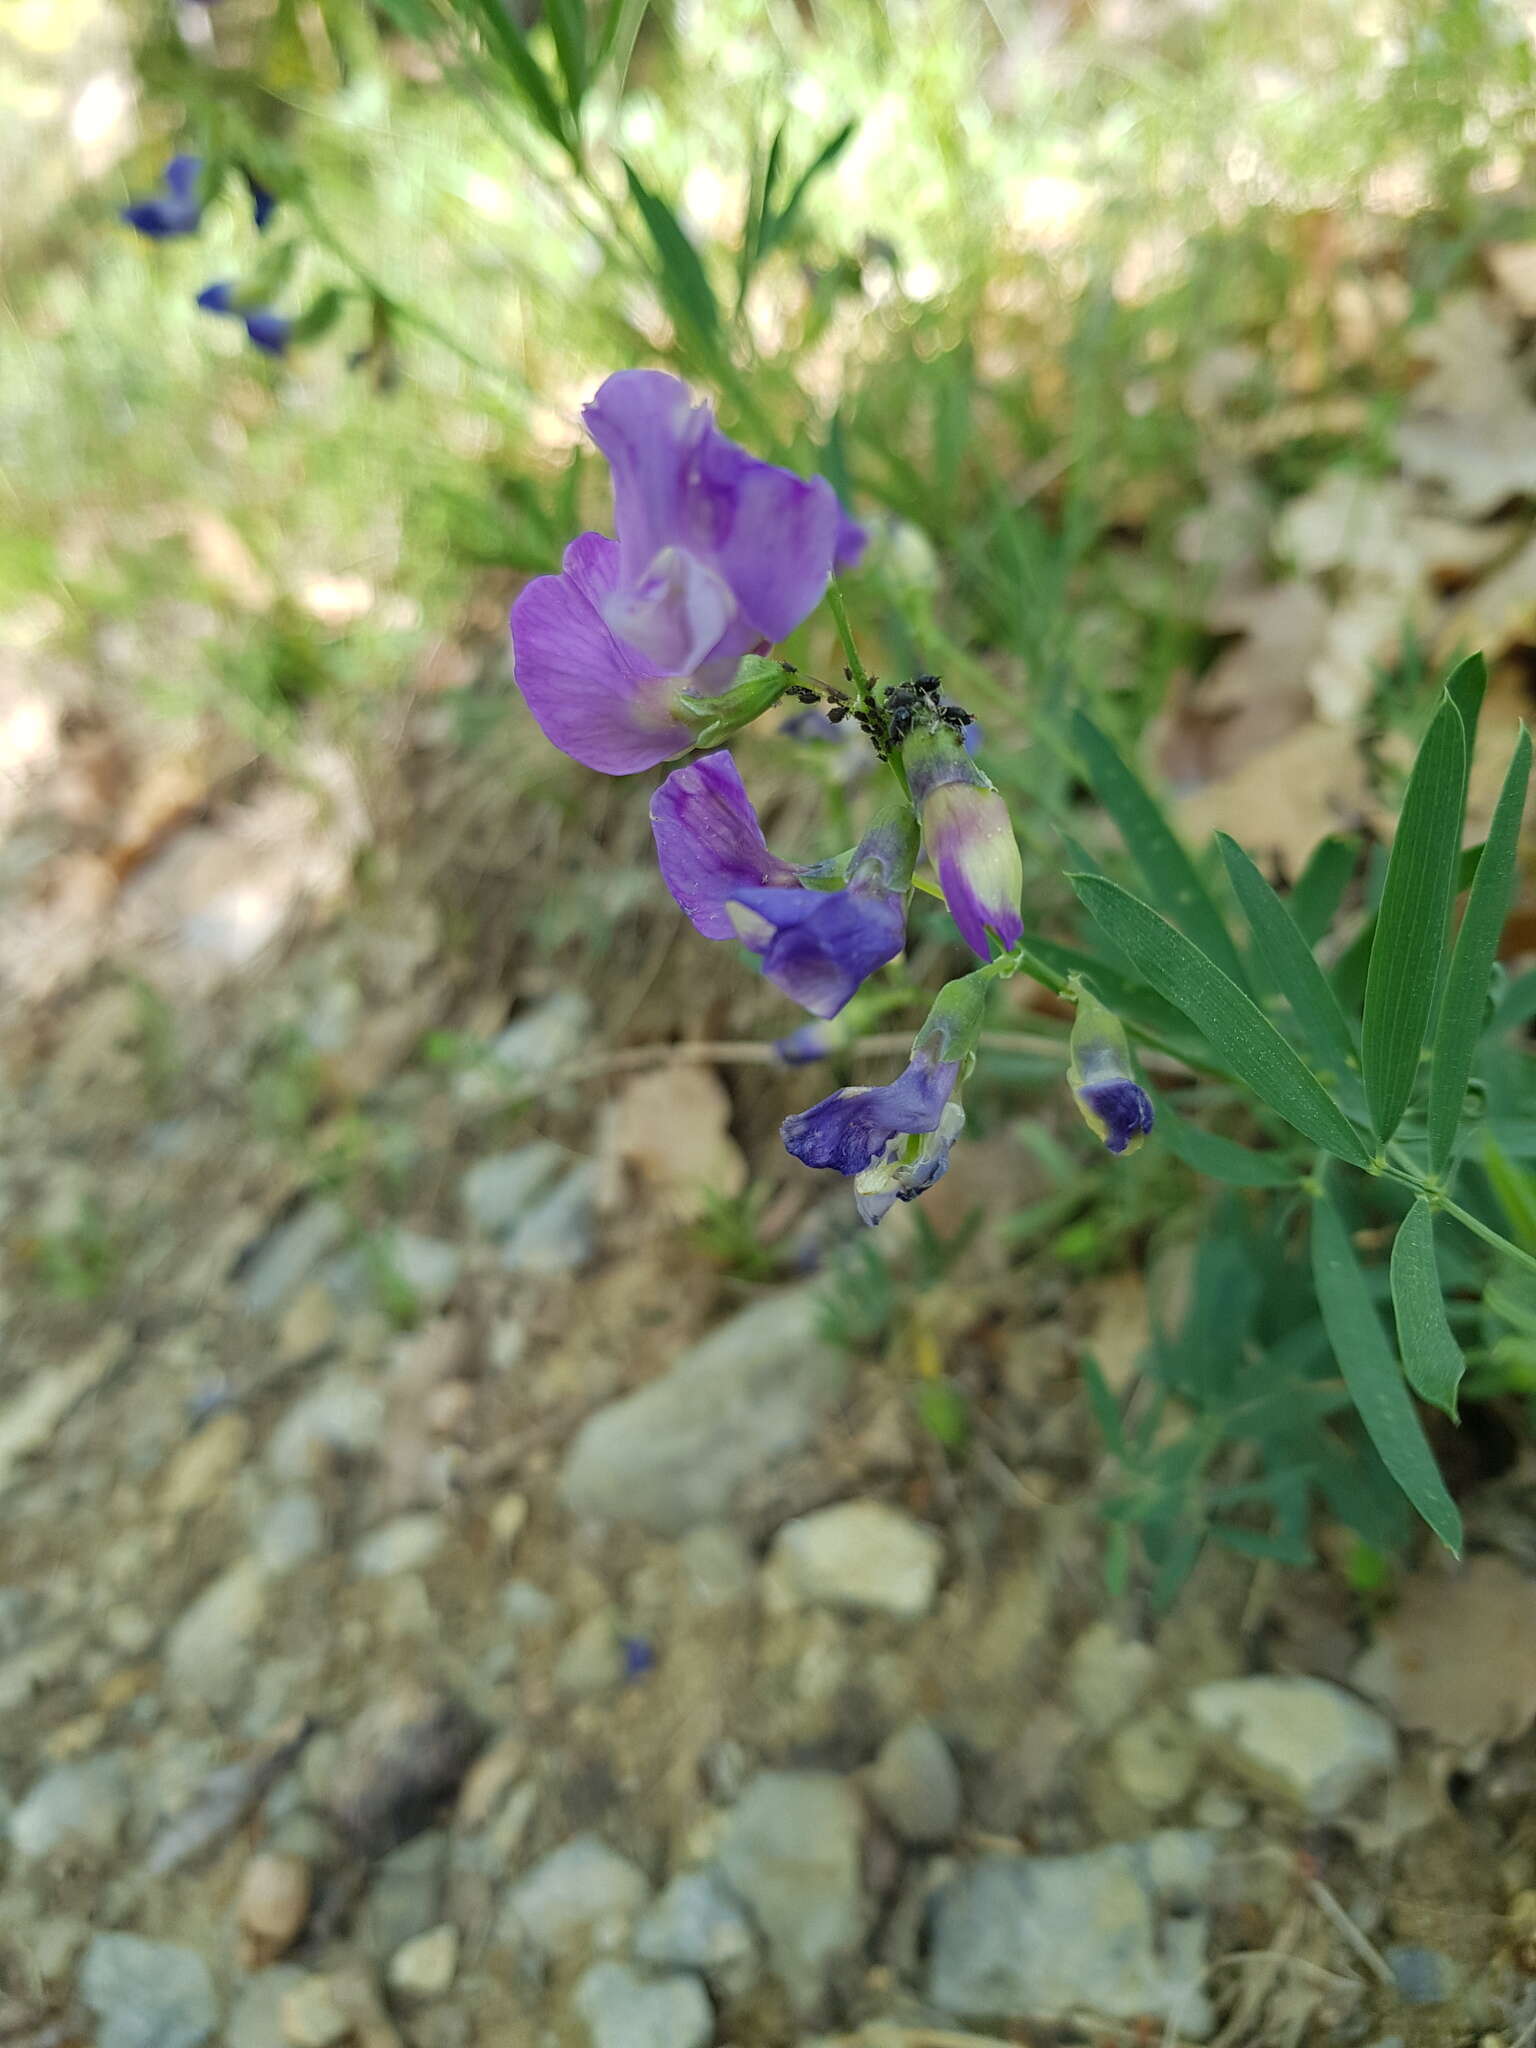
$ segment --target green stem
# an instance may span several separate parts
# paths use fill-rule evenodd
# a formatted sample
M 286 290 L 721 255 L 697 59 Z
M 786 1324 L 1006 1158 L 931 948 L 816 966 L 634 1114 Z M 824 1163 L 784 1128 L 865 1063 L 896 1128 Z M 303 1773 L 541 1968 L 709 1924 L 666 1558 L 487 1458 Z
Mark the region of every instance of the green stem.
M 1442 1196 L 1434 1205 L 1458 1221 L 1462 1226 L 1511 1259 L 1536 1274 L 1536 1259 L 1456 1203 Z M 1434 1201 L 1435 1190 L 1425 1187 L 1421 1180 L 1420 1189 Z
M 864 667 L 852 634 L 843 597 L 835 578 L 827 586 L 826 599 L 834 620 L 842 646 L 849 677 L 853 685 L 857 704 L 862 709 L 868 701 L 871 687 L 870 679 Z

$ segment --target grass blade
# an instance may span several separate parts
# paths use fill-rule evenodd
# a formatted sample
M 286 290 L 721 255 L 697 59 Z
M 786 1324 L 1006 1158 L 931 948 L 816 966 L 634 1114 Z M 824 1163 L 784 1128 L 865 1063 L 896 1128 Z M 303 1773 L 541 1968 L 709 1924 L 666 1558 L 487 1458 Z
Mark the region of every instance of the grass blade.
M 718 351 L 720 316 L 714 292 L 696 249 L 683 230 L 670 206 L 647 186 L 633 167 L 626 162 L 624 167 L 630 191 L 646 225 L 661 267 L 660 287 L 674 323 L 711 354 Z
M 1289 897 L 1289 909 L 1308 946 L 1315 946 L 1331 927 L 1359 855 L 1359 840 L 1343 835 L 1331 835 L 1318 842 Z
M 1299 1187 L 1304 1170 L 1278 1152 L 1260 1152 L 1209 1131 L 1179 1116 L 1165 1097 L 1153 1096 L 1158 1133 L 1172 1153 L 1194 1171 L 1225 1184 L 1253 1188 Z
M 1460 1516 L 1439 1472 L 1400 1369 L 1375 1310 L 1341 1216 L 1331 1201 L 1323 1196 L 1315 1203 L 1311 1239 L 1314 1281 L 1325 1330 L 1346 1385 L 1366 1431 L 1383 1463 L 1421 1517 L 1453 1554 L 1459 1555 L 1463 1537 Z
M 1342 1074 L 1359 1068 L 1351 1030 L 1337 998 L 1292 917 L 1246 852 L 1228 835 L 1218 832 L 1216 838 L 1232 885 L 1265 966 L 1322 1068 Z
M 1075 874 L 1067 879 L 1106 934 L 1130 957 L 1156 991 L 1185 1013 L 1232 1073 L 1297 1130 L 1335 1156 L 1363 1168 L 1371 1158 L 1361 1138 L 1313 1074 L 1246 993 L 1181 932 L 1117 884 L 1098 876 Z
M 1465 790 L 1465 747 L 1461 717 L 1454 704 L 1446 698 L 1429 729 L 1411 775 L 1393 843 L 1367 971 L 1361 1046 L 1366 1094 L 1377 1133 L 1384 1143 L 1393 1134 L 1412 1094 L 1444 946 L 1455 872 Z
M 1391 1256 L 1391 1286 L 1403 1367 L 1410 1385 L 1420 1397 L 1457 1420 L 1457 1393 L 1466 1362 L 1449 1327 L 1435 1251 L 1433 1216 L 1426 1199 L 1420 1196 L 1397 1232 Z
M 1167 821 L 1159 805 L 1102 731 L 1081 712 L 1072 719 L 1072 741 L 1084 761 L 1094 790 L 1118 828 L 1144 880 L 1152 903 L 1190 936 L 1233 982 L 1245 986 L 1244 970 L 1221 913 L 1198 874 L 1191 857 Z
M 1467 765 L 1469 770 L 1478 728 L 1478 723 L 1487 684 L 1486 662 L 1482 653 L 1475 653 L 1461 662 L 1446 680 L 1445 689 L 1461 717 L 1465 741 Z
M 554 43 L 557 59 L 566 89 L 566 100 L 573 122 L 578 121 L 588 82 L 586 0 L 544 0 L 544 15 Z
M 1466 1088 L 1483 1026 L 1490 977 L 1513 890 L 1520 829 L 1526 798 L 1532 752 L 1529 734 L 1522 730 L 1497 804 L 1452 955 L 1433 1044 L 1428 1099 L 1428 1141 L 1431 1172 L 1443 1173 L 1453 1155 Z

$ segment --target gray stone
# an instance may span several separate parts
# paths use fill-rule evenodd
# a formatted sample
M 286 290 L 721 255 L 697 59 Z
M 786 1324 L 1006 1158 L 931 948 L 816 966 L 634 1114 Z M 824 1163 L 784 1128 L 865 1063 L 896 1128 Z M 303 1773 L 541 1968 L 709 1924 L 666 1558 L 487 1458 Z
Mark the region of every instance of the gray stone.
M 306 1971 L 290 1965 L 280 1964 L 263 1969 L 245 1981 L 236 1998 L 226 2032 L 226 2048 L 288 2048 L 288 2038 L 282 2026 L 281 2008 L 284 1997 L 306 1979 Z
M 595 1251 L 595 1215 L 599 1173 L 594 1163 L 584 1162 L 572 1168 L 545 1198 L 538 1202 L 513 1231 L 503 1251 L 501 1263 L 510 1272 L 534 1276 L 574 1272 L 587 1263 Z
M 370 1245 L 353 1250 L 328 1263 L 322 1276 L 329 1291 L 343 1310 L 362 1310 L 378 1304 L 389 1305 L 396 1290 L 404 1295 L 413 1311 L 427 1315 L 443 1307 L 457 1284 L 464 1256 L 458 1245 L 399 1226 L 381 1232 Z
M 268 1595 L 266 1577 L 257 1561 L 247 1557 L 213 1580 L 175 1623 L 167 1639 L 164 1658 L 165 1675 L 172 1690 L 220 1711 L 234 1706 L 246 1688 L 255 1649 L 255 1637 L 265 1615 Z
M 127 1815 L 130 1795 L 129 1775 L 122 1757 L 115 1752 L 108 1752 L 59 1766 L 40 1778 L 10 1814 L 9 1837 L 19 1857 L 38 1860 L 60 1850 L 81 1850 L 105 1856 L 117 1846 Z
M 1214 2020 L 1203 1988 L 1214 1843 L 1195 1832 L 1167 1832 L 1071 1857 L 990 1857 L 963 1870 L 940 1889 L 934 1901 L 928 1997 L 944 2013 L 975 2020 L 1054 2019 L 1085 2011 L 1112 2019 L 1154 2018 L 1198 2039 Z
M 460 1199 L 468 1227 L 487 1238 L 499 1239 L 508 1235 L 523 1219 L 570 1157 L 560 1146 L 548 1141 L 538 1141 L 480 1160 L 466 1172 L 460 1184 Z
M 443 1996 L 451 1987 L 457 1967 L 459 1948 L 458 1930 L 450 1923 L 442 1923 L 404 1942 L 391 1958 L 386 1975 L 392 1992 L 408 1999 L 427 1999 Z
M 573 2003 L 585 2025 L 591 2048 L 706 2048 L 713 2035 L 713 2016 L 709 1998 L 696 1977 L 678 1974 L 648 1979 L 621 1962 L 603 1961 L 591 1965 L 580 1978 L 573 1993 Z
M 566 1505 L 579 1515 L 635 1521 L 665 1536 L 725 1516 L 742 1484 L 804 1446 L 841 1392 L 848 1374 L 847 1357 L 820 1337 L 818 1294 L 809 1286 L 776 1294 L 742 1311 L 685 1353 L 664 1376 L 596 1413 L 580 1430 L 564 1462 L 560 1486 Z
M 634 1939 L 634 1954 L 645 1963 L 700 1972 L 729 1996 L 740 1996 L 749 1990 L 759 1971 L 758 1947 L 753 1927 L 736 1896 L 712 1868 L 707 1867 L 675 1875 L 637 1925 Z
M 382 1962 L 415 1937 L 430 1930 L 441 1921 L 450 1846 L 449 1835 L 435 1829 L 417 1836 L 381 1859 L 369 1885 L 362 1914 L 362 1936 L 371 1955 Z
M 514 1578 L 502 1588 L 499 1600 L 503 1618 L 514 1633 L 551 1627 L 559 1620 L 561 1610 L 559 1602 L 531 1581 Z
M 372 1530 L 353 1547 L 352 1560 L 354 1572 L 365 1577 L 387 1577 L 422 1568 L 438 1555 L 447 1539 L 448 1528 L 443 1516 L 424 1510 L 400 1515 Z
M 795 1519 L 779 1529 L 770 1554 L 769 1567 L 776 1589 L 790 1601 L 852 1612 L 881 1613 L 908 1620 L 920 1618 L 933 1604 L 944 1555 L 938 1534 L 901 1510 L 875 1499 L 841 1502 Z
M 1163 1814 L 1180 1805 L 1193 1789 L 1200 1763 L 1200 1739 L 1188 1721 L 1168 1706 L 1152 1706 L 1118 1728 L 1110 1743 L 1107 1757 L 1119 1787 L 1148 1814 Z
M 861 1878 L 864 1817 L 859 1800 L 843 1778 L 815 1771 L 767 1771 L 756 1776 L 728 1818 L 720 1846 L 720 1865 L 729 1883 L 749 1907 L 768 1944 L 771 1963 L 798 2013 L 809 2017 L 823 2001 L 835 1967 L 858 1952 L 869 1925 Z
M 1361 1793 L 1394 1770 L 1397 1757 L 1396 1731 L 1381 1713 L 1332 1682 L 1304 1676 L 1264 1675 L 1207 1683 L 1191 1692 L 1188 1704 L 1199 1726 L 1219 1743 L 1236 1768 L 1266 1790 L 1289 1799 L 1309 1815 L 1326 1818 L 1342 1811 Z
M 689 1531 L 681 1540 L 678 1552 L 686 1572 L 690 1597 L 698 1605 L 711 1610 L 745 1597 L 752 1589 L 755 1577 L 753 1559 L 745 1541 L 738 1531 L 727 1523 L 705 1523 Z
M 588 998 L 577 990 L 560 991 L 518 1015 L 490 1046 L 490 1061 L 511 1083 L 530 1081 L 572 1058 L 581 1048 L 591 1023 L 592 1007 Z
M 345 1240 L 348 1228 L 346 1213 L 337 1201 L 325 1199 L 308 1202 L 268 1234 L 237 1279 L 237 1291 L 242 1305 L 253 1314 L 270 1314 L 283 1308 L 318 1265 Z
M 873 1802 L 898 1836 L 915 1845 L 935 1845 L 952 1839 L 960 1824 L 962 1809 L 962 1791 L 959 1773 L 948 1747 L 930 1723 L 916 1719 L 895 1730 L 882 1746 L 868 1779 L 868 1789 Z
M 277 1577 L 322 1553 L 326 1546 L 325 1518 L 318 1496 L 305 1489 L 288 1489 L 277 1495 L 265 1508 L 256 1525 L 253 1538 L 254 1553 L 264 1572 Z
M 1384 1958 L 1391 1970 L 1398 1995 L 1409 2005 L 1423 2007 L 1448 2003 L 1458 1995 L 1462 1985 L 1462 1972 L 1453 1960 L 1440 1952 L 1417 1946 L 1399 1945 L 1385 1949 Z
M 386 1417 L 384 1396 L 378 1387 L 350 1373 L 337 1371 L 294 1403 L 279 1424 L 268 1447 L 267 1461 L 275 1476 L 299 1484 L 309 1479 L 327 1458 L 336 1454 L 355 1457 L 374 1451 L 382 1438 Z
M 604 1609 L 590 1616 L 578 1626 L 561 1649 L 554 1666 L 554 1680 L 557 1691 L 570 1698 L 594 1697 L 621 1684 L 626 1670 L 625 1652 L 616 1619 L 611 1610 Z
M 506 1931 L 520 1935 L 548 1954 L 561 1953 L 596 1935 L 600 1940 L 623 1928 L 644 1907 L 651 1890 L 643 1871 L 592 1833 L 575 1836 L 533 1866 L 507 1894 Z
M 219 2010 L 213 1980 L 204 1959 L 188 1948 L 120 1933 L 96 1934 L 86 1952 L 78 1983 L 82 2001 L 97 2017 L 96 2048 L 199 2048 L 219 2026 Z

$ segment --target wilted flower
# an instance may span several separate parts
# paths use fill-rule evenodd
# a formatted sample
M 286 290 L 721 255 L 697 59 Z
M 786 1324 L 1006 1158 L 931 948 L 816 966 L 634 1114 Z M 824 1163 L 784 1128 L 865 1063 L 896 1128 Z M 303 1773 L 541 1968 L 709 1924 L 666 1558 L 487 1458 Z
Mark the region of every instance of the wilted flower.
M 1069 1042 L 1068 1080 L 1085 1121 L 1112 1154 L 1121 1155 L 1137 1150 L 1153 1127 L 1154 1114 L 1150 1098 L 1134 1078 L 1126 1034 L 1119 1019 L 1073 975 L 1070 985 L 1078 1006 Z
M 966 943 L 984 961 L 1013 947 L 1022 935 L 1022 864 L 1005 801 L 970 755 L 963 739 L 949 728 L 911 734 L 902 750 L 922 829 L 923 845 L 935 869 L 947 905 Z
M 661 372 L 639 370 L 611 375 L 583 414 L 586 425 L 612 470 L 617 541 L 585 534 L 567 550 L 561 575 L 535 579 L 513 604 L 512 623 L 516 681 L 546 738 L 584 764 L 610 774 L 632 772 L 684 752 L 692 735 L 681 698 L 713 698 L 730 687 L 742 656 L 786 637 L 821 600 L 839 545 L 851 543 L 852 528 L 825 479 L 805 479 L 754 458 L 718 431 L 708 405 L 694 405 L 684 384 Z
M 877 1225 L 897 1200 L 914 1200 L 947 1172 L 950 1153 L 966 1122 L 956 1093 L 975 1046 L 985 1000 L 975 975 L 950 983 L 941 993 L 913 1043 L 912 1056 L 904 1072 L 891 1084 L 843 1088 L 784 1122 L 780 1130 L 788 1151 L 805 1165 L 833 1170 L 853 1179 L 857 1211 L 864 1222 Z
M 768 850 L 759 821 L 729 753 L 704 756 L 669 775 L 652 798 L 651 816 L 662 875 L 675 899 L 704 937 L 737 937 L 763 959 L 764 975 L 814 1015 L 828 1019 L 841 1010 L 869 974 L 901 952 L 905 939 L 905 896 L 915 852 L 915 828 L 905 805 L 880 815 L 847 861 L 847 887 L 823 889 L 807 886 L 808 871 L 780 860 Z
M 169 161 L 162 175 L 163 194 L 134 201 L 121 210 L 120 218 L 139 233 L 151 239 L 162 240 L 195 234 L 200 225 L 202 214 L 203 161 L 198 155 L 178 154 Z

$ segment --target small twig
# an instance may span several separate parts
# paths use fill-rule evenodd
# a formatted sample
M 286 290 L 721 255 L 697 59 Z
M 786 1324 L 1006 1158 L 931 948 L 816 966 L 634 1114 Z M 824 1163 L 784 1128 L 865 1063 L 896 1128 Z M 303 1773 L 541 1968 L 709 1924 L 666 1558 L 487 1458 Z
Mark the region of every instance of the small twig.
M 1307 1893 L 1340 1936 L 1379 1981 L 1388 1988 L 1395 1988 L 1396 1980 L 1389 1965 L 1364 1933 L 1351 1919 L 1336 1897 L 1318 1878 L 1306 1877 L 1303 1882 Z
M 783 1064 L 770 1042 L 701 1040 L 622 1048 L 553 1068 L 537 1077 L 540 1089 L 658 1067 L 699 1064 L 779 1066 Z M 982 1033 L 980 1040 L 981 1049 L 1064 1061 L 1067 1041 L 1040 1034 L 1006 1032 Z M 839 1050 L 842 1057 L 890 1057 L 910 1050 L 911 1033 L 872 1033 Z M 1181 1079 L 1192 1071 L 1175 1057 L 1145 1050 L 1139 1055 L 1148 1072 Z

